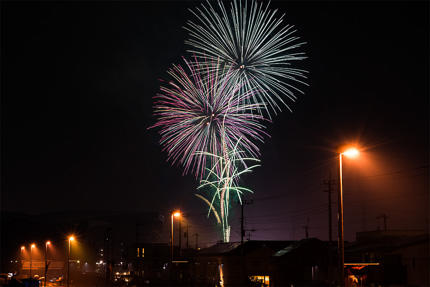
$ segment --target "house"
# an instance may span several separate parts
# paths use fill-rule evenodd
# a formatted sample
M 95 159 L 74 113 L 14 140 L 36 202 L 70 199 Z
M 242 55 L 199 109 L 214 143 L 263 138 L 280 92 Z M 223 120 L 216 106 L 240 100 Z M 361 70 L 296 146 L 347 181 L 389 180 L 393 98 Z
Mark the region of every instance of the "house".
M 198 286 L 236 286 L 252 285 L 253 286 L 284 286 L 293 282 L 302 282 L 326 280 L 326 265 L 328 261 L 328 254 L 333 254 L 327 244 L 317 239 L 307 239 L 300 241 L 247 241 L 242 244 L 238 242 L 224 243 L 220 243 L 200 251 L 196 257 L 195 262 L 195 279 Z
M 376 230 L 378 231 L 361 232 L 357 233 L 357 240 L 354 242 L 345 246 L 345 262 L 352 262 L 375 263 L 379 265 L 375 266 L 365 266 L 357 275 L 351 270 L 350 275 L 355 276 L 367 284 L 397 285 L 406 286 L 430 286 L 429 276 L 430 268 L 429 234 L 422 231 L 400 230 Z
M 271 268 L 272 284 L 269 286 L 327 286 L 335 281 L 335 275 L 337 263 L 337 249 L 335 245 L 320 240 L 315 238 L 310 238 L 294 242 L 282 249 L 274 253 L 272 257 Z

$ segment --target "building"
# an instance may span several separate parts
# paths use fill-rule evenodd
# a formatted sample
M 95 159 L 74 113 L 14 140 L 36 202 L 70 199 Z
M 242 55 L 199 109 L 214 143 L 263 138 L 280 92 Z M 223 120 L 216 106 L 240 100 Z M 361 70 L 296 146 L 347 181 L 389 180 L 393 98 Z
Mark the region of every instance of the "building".
M 128 252 L 134 254 L 132 273 L 136 283 L 157 283 L 164 282 L 169 280 L 169 274 L 170 252 L 170 246 L 165 243 L 136 243 L 132 251 Z
M 272 284 L 269 286 L 327 286 L 335 284 L 337 271 L 337 247 L 334 245 L 315 238 L 311 238 L 293 242 L 284 248 L 274 253 L 272 257 L 271 266 Z
M 247 241 L 242 244 L 238 242 L 224 243 L 219 243 L 211 247 L 200 250 L 195 259 L 195 278 L 197 286 L 213 286 L 216 284 L 219 286 L 242 286 L 250 284 L 254 284 L 254 286 L 286 286 L 287 282 L 301 282 L 308 279 L 317 281 L 324 277 L 323 266 L 326 262 L 321 258 L 326 258 L 328 253 L 327 244 L 316 239 L 306 239 L 301 241 Z M 292 268 L 290 273 L 285 273 L 285 268 Z M 304 277 L 296 277 L 300 274 L 305 274 Z M 316 272 L 313 278 L 312 272 Z
M 363 265 L 363 269 L 356 275 L 352 269 L 349 275 L 366 284 L 372 284 L 411 286 L 430 286 L 429 276 L 430 268 L 429 234 L 422 231 L 406 230 L 377 230 L 379 231 L 361 232 L 357 233 L 356 241 L 345 246 L 345 262 L 375 263 L 378 265 Z

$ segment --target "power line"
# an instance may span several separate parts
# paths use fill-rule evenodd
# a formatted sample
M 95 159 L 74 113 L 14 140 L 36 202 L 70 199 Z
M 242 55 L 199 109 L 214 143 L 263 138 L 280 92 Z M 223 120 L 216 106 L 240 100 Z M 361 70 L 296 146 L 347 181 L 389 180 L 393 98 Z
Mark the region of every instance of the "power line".
M 311 212 L 311 213 L 316 210 L 321 210 L 319 209 L 324 208 L 325 211 L 325 208 L 326 204 L 319 204 L 311 207 L 307 207 L 303 209 L 299 209 L 285 212 L 269 214 L 263 215 L 259 215 L 249 216 L 247 217 L 251 219 L 258 218 L 266 218 L 282 216 L 290 216 L 298 214 Z
M 367 176 L 363 176 L 363 178 L 370 178 L 384 176 L 392 175 L 397 174 L 406 173 L 417 170 L 424 169 L 428 169 L 429 165 L 421 165 L 423 166 L 414 167 L 406 169 L 402 169 L 385 173 L 378 174 L 374 175 Z

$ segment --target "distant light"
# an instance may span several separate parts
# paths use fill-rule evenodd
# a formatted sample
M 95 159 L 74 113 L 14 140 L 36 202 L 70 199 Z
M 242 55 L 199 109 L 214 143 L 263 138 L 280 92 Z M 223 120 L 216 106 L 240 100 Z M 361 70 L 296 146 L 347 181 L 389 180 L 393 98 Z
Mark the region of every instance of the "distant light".
M 25 246 L 21 246 L 21 251 L 24 251 L 25 250 Z
M 349 266 L 355 266 L 353 265 L 362 266 L 367 266 L 372 265 L 376 266 L 381 264 L 380 263 L 374 262 L 364 262 L 362 263 L 344 263 L 344 265 Z
M 77 260 L 78 265 L 80 262 L 80 260 Z
M 70 236 L 69 237 L 69 241 L 74 241 L 75 239 L 76 238 L 72 235 Z
M 46 245 L 51 245 L 51 243 L 52 242 L 48 241 L 47 240 Z
M 359 153 L 358 149 L 354 148 L 350 148 L 346 150 L 345 150 L 342 154 L 350 158 L 354 158 L 358 156 L 359 154 Z
M 178 211 L 177 211 L 173 213 L 173 216 L 176 217 L 180 217 L 181 215 L 182 214 Z
M 31 248 L 35 248 L 37 246 L 34 244 L 35 243 L 31 244 Z

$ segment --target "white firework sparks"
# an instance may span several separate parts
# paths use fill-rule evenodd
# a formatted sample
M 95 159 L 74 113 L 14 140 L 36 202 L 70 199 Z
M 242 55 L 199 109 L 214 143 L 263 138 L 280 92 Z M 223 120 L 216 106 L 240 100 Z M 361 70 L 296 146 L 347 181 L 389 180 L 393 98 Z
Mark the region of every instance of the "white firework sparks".
M 284 106 L 291 110 L 285 99 L 293 101 L 297 98 L 296 94 L 304 92 L 296 86 L 305 85 L 307 71 L 293 67 L 295 63 L 306 58 L 305 53 L 299 50 L 305 43 L 299 41 L 294 26 L 284 23 L 284 15 L 277 17 L 277 10 L 270 10 L 268 5 L 251 0 L 248 6 L 248 1 L 234 0 L 228 11 L 222 1 L 217 1 L 218 5 L 214 7 L 208 2 L 191 11 L 197 19 L 193 22 L 189 20 L 184 28 L 189 32 L 189 39 L 184 42 L 191 47 L 188 51 L 202 58 L 213 61 L 219 60 L 232 72 L 231 76 L 238 82 L 243 89 L 256 91 L 250 100 L 256 103 L 265 103 L 264 109 L 270 117 L 271 112 L 276 114 Z

